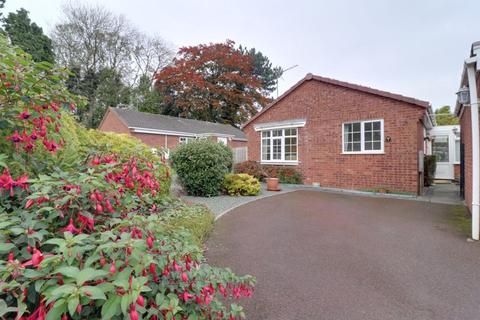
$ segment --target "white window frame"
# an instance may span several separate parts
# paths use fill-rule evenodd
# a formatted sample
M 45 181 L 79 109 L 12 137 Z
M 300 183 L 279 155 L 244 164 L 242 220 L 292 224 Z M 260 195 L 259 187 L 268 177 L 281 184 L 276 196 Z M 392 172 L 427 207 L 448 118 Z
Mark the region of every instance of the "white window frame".
M 190 142 L 188 141 L 195 140 L 195 138 L 194 137 L 190 137 L 180 136 L 179 139 L 179 143 L 181 144 L 185 144 Z
M 461 160 L 461 141 L 460 137 L 455 137 L 454 144 L 454 160 L 453 164 L 460 164 Z M 458 156 L 459 158 L 457 159 L 456 145 L 458 141 L 460 149 Z
M 220 143 L 221 143 L 226 146 L 228 145 L 228 138 L 226 137 L 217 137 L 217 142 Z
M 373 120 L 350 121 L 342 123 L 342 137 L 341 146 L 342 154 L 384 154 L 384 119 L 371 119 Z M 380 139 L 381 145 L 381 150 L 365 150 L 365 123 L 371 123 L 373 122 L 380 122 L 381 140 Z M 360 123 L 361 151 L 345 151 L 345 124 L 352 124 L 355 123 Z
M 285 127 L 283 128 L 277 128 L 267 129 L 259 131 L 260 137 L 260 162 L 263 164 L 272 164 L 293 165 L 298 165 L 299 161 L 299 151 L 298 147 L 299 137 L 299 127 Z M 285 160 L 285 129 L 296 129 L 296 155 L 297 160 Z M 273 140 L 280 138 L 281 142 L 281 159 L 277 159 L 273 160 Z M 269 139 L 270 143 L 270 152 L 271 160 L 263 160 L 262 148 L 264 139 Z M 282 130 L 282 135 L 273 137 L 273 131 Z M 268 132 L 266 131 L 270 132 L 270 137 L 266 138 L 262 137 L 263 132 Z M 287 136 L 290 137 L 295 137 L 293 136 Z

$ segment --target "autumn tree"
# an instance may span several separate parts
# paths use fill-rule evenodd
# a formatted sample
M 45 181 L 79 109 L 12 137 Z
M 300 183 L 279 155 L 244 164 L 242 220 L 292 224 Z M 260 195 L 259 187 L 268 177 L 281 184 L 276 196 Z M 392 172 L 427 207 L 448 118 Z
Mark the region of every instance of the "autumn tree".
M 450 106 L 444 106 L 435 110 L 435 118 L 437 125 L 456 125 L 459 123 L 459 119 L 453 115 L 451 111 Z
M 172 64 L 162 69 L 156 76 L 156 87 L 164 98 L 161 107 L 162 113 L 176 116 L 223 123 L 239 126 L 257 112 L 268 100 L 262 88 L 262 81 L 253 72 L 253 59 L 249 54 L 245 54 L 236 49 L 234 41 L 226 41 L 225 43 L 207 44 L 181 48 Z
M 48 36 L 44 34 L 42 28 L 35 23 L 31 21 L 28 15 L 30 13 L 21 7 L 16 13 L 10 12 L 7 17 L 3 19 L 3 24 L 4 30 L 8 36 L 12 44 L 18 46 L 31 55 L 34 61 L 39 62 L 46 61 L 54 64 L 54 56 L 52 42 Z

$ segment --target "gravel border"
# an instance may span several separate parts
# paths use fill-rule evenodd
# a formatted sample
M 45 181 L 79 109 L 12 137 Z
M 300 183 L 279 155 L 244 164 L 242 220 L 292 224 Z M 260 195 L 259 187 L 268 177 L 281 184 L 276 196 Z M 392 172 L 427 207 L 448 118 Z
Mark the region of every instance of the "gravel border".
M 212 197 L 198 197 L 185 195 L 179 196 L 185 201 L 199 204 L 203 204 L 207 206 L 212 212 L 215 216 L 215 220 L 219 218 L 226 213 L 242 205 L 259 199 L 264 198 L 295 191 L 301 189 L 298 187 L 294 187 L 290 185 L 281 185 L 281 191 L 266 191 L 266 185 L 262 182 L 260 194 L 256 196 L 233 196 L 223 195 Z

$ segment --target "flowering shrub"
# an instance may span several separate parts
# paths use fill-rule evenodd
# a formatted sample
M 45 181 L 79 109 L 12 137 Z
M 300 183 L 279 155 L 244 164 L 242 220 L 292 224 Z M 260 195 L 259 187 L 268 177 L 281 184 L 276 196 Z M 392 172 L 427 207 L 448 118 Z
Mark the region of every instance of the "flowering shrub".
M 226 146 L 207 139 L 194 141 L 178 146 L 172 154 L 171 159 L 173 166 L 176 171 L 183 186 L 189 194 L 199 196 L 214 196 L 219 194 L 221 190 L 224 177 L 231 170 L 233 162 L 233 152 Z
M 81 100 L 69 95 L 61 83 L 66 77 L 65 71 L 51 68 L 48 64 L 35 64 L 21 51 L 8 45 L 5 38 L 0 37 L 0 122 L 1 126 L 0 159 L 1 172 L 0 181 L 0 317 L 11 319 L 80 319 L 91 318 L 114 319 L 234 319 L 244 317 L 242 308 L 236 304 L 226 305 L 227 301 L 251 294 L 254 281 L 250 276 L 238 277 L 228 270 L 213 267 L 205 264 L 200 248 L 192 241 L 187 229 L 175 229 L 168 225 L 173 216 L 165 214 L 163 182 L 169 180 L 169 172 L 158 158 L 139 152 L 123 152 L 121 148 L 112 154 L 92 144 L 91 150 L 80 151 L 67 161 L 59 155 L 67 157 L 70 143 L 87 146 L 83 139 L 94 133 L 82 130 L 64 119 L 65 111 Z M 66 134 L 63 122 L 82 135 L 76 136 Z
M 252 196 L 257 195 L 260 191 L 260 184 L 258 180 L 254 177 L 250 175 L 246 174 L 226 174 L 224 182 L 224 187 L 226 191 L 229 195 L 236 196 Z
M 303 184 L 303 178 L 300 172 L 291 167 L 287 167 L 268 165 L 270 166 L 263 166 L 263 170 L 265 171 L 267 176 L 273 178 L 278 178 L 281 183 L 294 184 Z
M 234 172 L 237 173 L 243 173 L 248 174 L 255 177 L 256 178 L 260 181 L 262 181 L 266 176 L 266 174 L 263 169 L 260 163 L 256 161 L 252 160 L 248 160 L 243 162 L 235 164 L 234 168 Z

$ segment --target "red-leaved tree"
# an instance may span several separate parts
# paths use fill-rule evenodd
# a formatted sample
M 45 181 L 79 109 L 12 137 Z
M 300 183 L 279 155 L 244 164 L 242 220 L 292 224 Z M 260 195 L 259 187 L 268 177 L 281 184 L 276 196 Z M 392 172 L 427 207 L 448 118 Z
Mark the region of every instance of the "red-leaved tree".
M 224 43 L 206 44 L 189 47 L 184 47 L 179 50 L 178 55 L 171 65 L 161 70 L 156 76 L 156 87 L 164 97 L 162 105 L 162 113 L 172 115 L 208 121 L 231 124 L 238 127 L 253 115 L 268 102 L 268 98 L 262 93 L 262 83 L 253 73 L 253 60 L 250 55 L 244 54 L 234 47 L 235 42 L 228 40 Z

